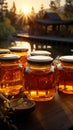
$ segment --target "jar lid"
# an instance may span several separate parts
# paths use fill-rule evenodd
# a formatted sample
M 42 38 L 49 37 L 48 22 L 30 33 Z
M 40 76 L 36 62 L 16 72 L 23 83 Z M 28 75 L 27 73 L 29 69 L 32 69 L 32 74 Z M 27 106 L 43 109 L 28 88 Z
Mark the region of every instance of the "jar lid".
M 44 56 L 48 55 L 47 56 L 51 55 L 51 52 L 42 50 L 35 50 L 37 51 L 33 51 L 29 54 L 34 55 L 46 55 Z
M 16 60 L 20 59 L 20 56 L 13 54 L 1 54 L 0 57 L 0 61 L 9 61 Z
M 41 56 L 31 56 L 27 58 L 28 63 L 33 64 L 42 64 L 40 65 L 48 64 L 52 63 L 53 59 L 53 58 L 49 56 L 45 56 L 39 55 Z
M 73 56 L 72 55 L 68 55 L 66 56 L 62 56 L 59 58 L 60 60 L 61 61 L 69 63 L 73 63 Z
M 23 52 L 24 50 L 24 52 L 28 51 L 28 48 L 17 46 L 12 46 L 14 47 L 10 47 L 10 51 L 19 52 Z
M 0 54 L 3 54 L 11 52 L 9 51 L 11 50 L 7 49 L 0 48 Z

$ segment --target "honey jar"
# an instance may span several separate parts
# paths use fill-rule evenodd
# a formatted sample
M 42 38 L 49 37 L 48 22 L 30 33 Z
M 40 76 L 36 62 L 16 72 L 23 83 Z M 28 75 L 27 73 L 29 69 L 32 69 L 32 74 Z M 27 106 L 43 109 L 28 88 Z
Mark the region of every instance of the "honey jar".
M 59 92 L 61 92 L 69 94 L 73 94 L 73 56 L 71 55 L 65 55 L 67 56 L 62 56 L 59 58 L 60 62 L 57 67 L 58 71 L 58 88 Z
M 36 101 L 47 101 L 53 99 L 54 96 L 56 91 L 55 75 L 55 69 L 53 65 L 52 67 L 52 64 L 53 58 L 49 56 L 31 56 L 27 58 L 28 65 L 25 69 L 24 74 L 25 83 L 24 92 L 26 94 L 29 99 Z
M 43 50 L 34 50 L 36 51 L 31 51 L 30 55 L 32 56 L 36 55 L 34 56 L 38 55 L 49 56 L 51 56 L 51 52 Z
M 20 60 L 19 62 L 20 57 L 16 55 L 12 54 L 1 54 L 0 57 L 0 92 L 3 93 L 8 96 L 10 95 L 10 96 L 18 94 L 23 87 L 23 67 L 21 63 L 20 65 Z
M 28 49 L 24 47 L 16 46 L 12 46 L 14 47 L 10 47 L 10 51 L 14 54 L 16 54 L 20 56 L 20 60 L 21 62 L 24 66 L 25 67 L 27 63 L 27 55 Z

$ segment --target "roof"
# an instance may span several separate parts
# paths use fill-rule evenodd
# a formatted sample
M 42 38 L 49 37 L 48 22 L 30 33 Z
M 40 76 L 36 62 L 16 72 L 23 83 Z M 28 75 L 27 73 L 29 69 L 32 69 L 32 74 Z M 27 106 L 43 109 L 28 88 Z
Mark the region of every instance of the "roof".
M 43 19 L 56 20 L 61 20 L 60 16 L 56 13 L 54 12 L 46 12 L 43 18 Z
M 58 14 L 53 12 L 46 12 L 43 18 L 41 19 L 37 19 L 36 22 L 40 24 L 47 25 L 73 25 L 73 20 L 62 20 Z
M 58 21 L 60 20 L 56 21 L 45 19 L 37 19 L 36 22 L 43 25 L 73 25 L 73 20 L 64 20 Z

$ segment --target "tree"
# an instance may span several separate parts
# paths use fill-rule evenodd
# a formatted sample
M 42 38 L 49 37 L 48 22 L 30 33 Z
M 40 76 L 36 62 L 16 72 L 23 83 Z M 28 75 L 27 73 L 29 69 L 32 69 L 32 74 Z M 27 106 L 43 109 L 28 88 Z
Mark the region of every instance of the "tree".
M 11 21 L 11 23 L 15 28 L 16 24 L 17 16 L 16 10 L 17 12 L 16 6 L 14 1 L 13 4 L 10 10 L 9 15 L 10 16 L 8 16 Z
M 3 21 L 5 16 L 6 16 L 7 10 L 7 3 L 5 1 L 7 0 L 0 0 L 0 21 Z
M 50 3 L 51 10 L 52 9 L 56 9 L 60 8 L 60 0 L 51 0 Z
M 68 18 L 69 17 L 73 17 L 73 0 L 66 0 L 65 3 L 65 8 L 64 6 L 65 14 Z
M 13 26 L 11 26 L 10 20 L 8 18 L 4 18 L 4 21 L 0 22 L 0 39 L 4 40 L 5 39 L 6 39 L 10 36 L 12 35 L 13 32 L 14 34 L 15 30 Z
M 66 5 L 70 6 L 73 5 L 73 0 L 66 0 Z
M 31 10 L 31 12 L 29 16 L 28 17 L 28 23 L 31 27 L 31 24 L 34 24 L 35 20 L 35 15 L 36 17 L 34 7 L 32 7 Z
M 16 29 L 19 30 L 24 30 L 24 28 L 26 24 L 26 17 L 24 13 L 20 10 L 19 14 L 17 16 L 16 25 Z
M 38 17 L 42 18 L 44 16 L 45 12 L 43 4 L 42 3 L 40 9 L 38 13 Z
M 50 1 L 50 5 L 51 9 L 56 9 L 56 6 L 54 1 L 52 1 L 54 0 Z
M 33 6 L 31 9 L 31 15 L 34 16 L 35 16 L 35 10 Z

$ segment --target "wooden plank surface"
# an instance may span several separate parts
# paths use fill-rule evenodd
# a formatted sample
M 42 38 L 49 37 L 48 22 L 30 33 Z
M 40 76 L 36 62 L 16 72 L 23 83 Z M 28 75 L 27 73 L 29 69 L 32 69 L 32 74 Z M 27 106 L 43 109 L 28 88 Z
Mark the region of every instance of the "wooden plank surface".
M 53 41 L 62 42 L 69 43 L 73 43 L 73 38 L 66 37 L 62 37 L 50 36 L 37 36 L 25 34 L 19 34 L 15 35 L 16 37 L 28 39 L 33 39 L 40 40 Z
M 69 95 L 60 93 L 56 93 L 54 99 L 50 101 L 40 102 L 36 102 L 36 106 L 35 110 L 28 115 L 27 114 L 27 118 L 23 118 L 23 115 L 22 116 L 23 119 L 18 123 L 18 126 L 19 130 L 21 129 L 22 130 L 71 130 L 73 129 L 72 125 L 73 127 L 73 95 Z

